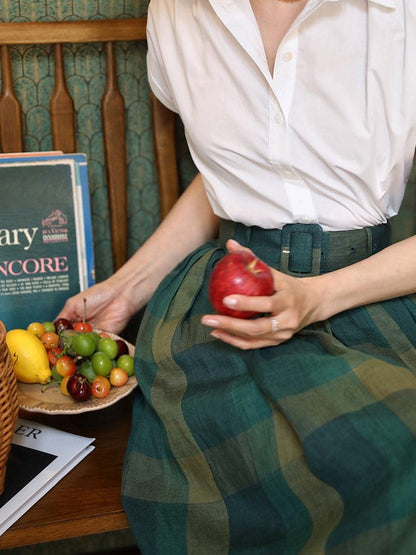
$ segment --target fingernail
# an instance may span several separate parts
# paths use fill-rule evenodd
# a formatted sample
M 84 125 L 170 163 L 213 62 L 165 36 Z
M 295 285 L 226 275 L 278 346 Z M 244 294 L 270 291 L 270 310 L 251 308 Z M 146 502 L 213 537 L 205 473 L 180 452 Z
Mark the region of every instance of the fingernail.
M 234 307 L 237 303 L 236 299 L 231 297 L 225 297 L 222 302 L 227 306 L 230 307 Z
M 211 327 L 215 327 L 219 326 L 219 321 L 213 318 L 205 318 L 200 322 L 204 325 L 210 326 Z

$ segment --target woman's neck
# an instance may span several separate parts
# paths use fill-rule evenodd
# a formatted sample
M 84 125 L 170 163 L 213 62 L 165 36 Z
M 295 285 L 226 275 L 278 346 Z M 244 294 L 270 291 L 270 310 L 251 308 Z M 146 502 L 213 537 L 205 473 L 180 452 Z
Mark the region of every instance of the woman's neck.
M 276 54 L 280 44 L 285 35 L 292 24 L 303 9 L 308 0 L 250 0 L 251 5 L 261 34 L 270 73 L 273 75 Z

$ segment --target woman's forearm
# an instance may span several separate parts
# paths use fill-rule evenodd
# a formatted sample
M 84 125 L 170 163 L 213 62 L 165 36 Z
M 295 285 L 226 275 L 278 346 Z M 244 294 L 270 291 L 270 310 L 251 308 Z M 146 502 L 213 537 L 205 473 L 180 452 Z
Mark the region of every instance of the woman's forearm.
M 316 311 L 316 319 L 322 320 L 347 309 L 416 292 L 416 235 L 407 239 L 394 244 L 374 255 L 360 262 L 333 272 L 311 279 L 312 290 L 317 291 L 319 302 Z
M 120 270 L 113 276 L 120 284 L 131 289 L 140 290 L 139 297 L 147 302 L 161 280 L 188 254 L 205 242 L 216 237 L 218 230 L 218 218 L 214 215 L 205 193 L 202 178 L 198 174 L 154 233 Z
M 68 299 L 58 316 L 74 321 L 85 316 L 94 327 L 119 333 L 135 313 L 145 306 L 160 282 L 186 255 L 203 243 L 216 236 L 218 229 L 218 220 L 213 213 L 205 193 L 201 177 L 197 176 L 180 198 L 156 231 L 120 269 L 107 279 Z

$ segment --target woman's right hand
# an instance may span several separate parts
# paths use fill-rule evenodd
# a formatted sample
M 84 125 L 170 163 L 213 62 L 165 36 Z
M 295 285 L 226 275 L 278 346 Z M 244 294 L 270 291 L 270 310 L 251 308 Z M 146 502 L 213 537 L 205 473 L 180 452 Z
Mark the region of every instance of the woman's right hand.
M 82 321 L 85 316 L 85 321 L 89 322 L 94 328 L 103 330 L 118 334 L 123 330 L 134 313 L 138 311 L 140 307 L 135 308 L 134 303 L 120 292 L 118 287 L 114 283 L 114 275 L 113 277 L 97 284 L 82 292 L 68 298 L 63 308 L 57 317 L 65 318 L 71 321 Z

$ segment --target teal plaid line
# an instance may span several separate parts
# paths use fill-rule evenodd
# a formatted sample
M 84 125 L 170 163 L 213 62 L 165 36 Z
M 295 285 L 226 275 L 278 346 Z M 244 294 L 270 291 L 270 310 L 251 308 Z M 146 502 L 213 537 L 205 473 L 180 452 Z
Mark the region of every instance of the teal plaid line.
M 141 389 L 137 393 L 123 479 L 123 504 L 143 554 L 226 553 L 244 554 L 336 553 L 408 555 L 416 544 L 416 389 L 415 368 L 416 308 L 412 298 L 408 297 L 343 313 L 321 325 L 311 326 L 280 347 L 241 352 L 211 338 L 207 329 L 198 323 L 202 314 L 210 311 L 206 290 L 209 273 L 224 251 L 211 243 L 192 254 L 161 284 L 147 311 L 137 342 L 136 372 Z M 397 323 L 407 322 L 403 332 Z

